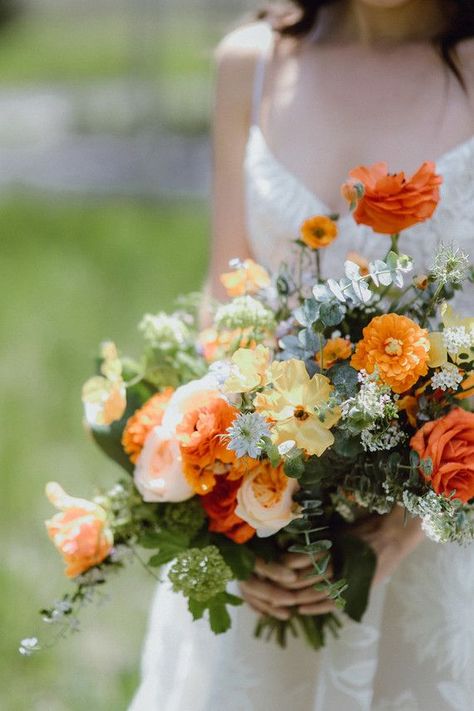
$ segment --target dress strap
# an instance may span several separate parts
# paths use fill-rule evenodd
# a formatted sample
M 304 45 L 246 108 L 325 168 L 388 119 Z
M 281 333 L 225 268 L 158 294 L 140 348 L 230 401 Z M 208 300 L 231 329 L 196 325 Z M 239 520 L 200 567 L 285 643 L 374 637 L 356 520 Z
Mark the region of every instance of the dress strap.
M 268 34 L 265 39 L 265 43 L 259 55 L 256 63 L 253 88 L 252 101 L 251 124 L 259 126 L 260 112 L 264 89 L 266 70 L 273 53 L 274 43 L 274 36 L 273 29 L 268 24 Z

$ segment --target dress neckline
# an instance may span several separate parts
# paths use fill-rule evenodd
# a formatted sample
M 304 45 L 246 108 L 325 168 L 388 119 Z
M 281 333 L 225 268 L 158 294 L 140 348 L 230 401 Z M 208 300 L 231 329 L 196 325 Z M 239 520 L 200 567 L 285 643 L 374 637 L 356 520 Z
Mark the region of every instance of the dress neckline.
M 322 213 L 329 214 L 334 214 L 334 212 L 322 199 L 306 186 L 304 182 L 288 169 L 276 156 L 269 146 L 261 128 L 256 122 L 250 126 L 249 136 L 247 144 L 247 154 L 251 149 L 251 143 L 256 139 L 260 144 L 261 149 L 265 154 L 267 158 L 277 169 L 282 174 L 302 191 L 312 200 L 319 205 L 319 209 Z M 474 134 L 472 136 L 446 151 L 434 161 L 438 169 L 445 162 L 451 159 L 459 153 L 461 153 L 470 148 L 474 149 Z M 339 217 L 339 222 L 352 218 L 352 214 L 347 214 Z

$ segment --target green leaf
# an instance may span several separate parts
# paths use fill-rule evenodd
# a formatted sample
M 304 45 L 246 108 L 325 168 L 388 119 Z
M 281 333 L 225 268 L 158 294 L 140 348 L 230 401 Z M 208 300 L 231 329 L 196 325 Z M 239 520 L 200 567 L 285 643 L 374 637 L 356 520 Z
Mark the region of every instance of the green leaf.
M 198 601 L 192 598 L 188 599 L 188 608 L 192 615 L 194 620 L 201 619 L 205 611 L 209 610 L 209 620 L 212 631 L 216 634 L 220 634 L 226 632 L 231 626 L 231 618 L 227 609 L 227 605 L 237 606 L 243 603 L 243 599 L 223 591 L 207 601 Z
M 277 467 L 280 462 L 281 458 L 277 445 L 274 445 L 270 438 L 264 436 L 263 441 L 265 446 L 264 450 L 272 466 L 273 467 Z
M 294 312 L 294 316 L 301 325 L 306 327 L 310 327 L 318 320 L 320 307 L 319 303 L 312 297 L 305 300 L 301 307 L 300 307 Z
M 301 450 L 297 450 L 294 454 L 290 453 L 285 459 L 284 464 L 284 471 L 286 475 L 291 478 L 299 479 L 303 475 L 305 471 L 305 465 L 302 454 Z
M 323 303 L 320 305 L 319 318 L 326 327 L 336 326 L 336 325 L 340 324 L 344 317 L 344 313 L 341 307 L 338 303 L 331 302 L 327 303 Z
M 336 430 L 333 432 L 335 440 L 332 450 L 340 456 L 350 459 L 353 459 L 364 450 L 360 442 L 360 438 L 356 436 L 352 436 L 349 432 L 341 430 Z
M 227 565 L 230 567 L 235 578 L 239 580 L 244 580 L 249 578 L 255 567 L 256 556 L 254 552 L 249 549 L 246 545 L 238 544 L 229 539 L 224 536 L 215 536 L 213 542 L 218 548 Z
M 346 614 L 355 621 L 360 622 L 368 604 L 370 589 L 377 562 L 376 556 L 372 548 L 362 540 L 348 533 L 343 533 L 335 539 L 333 554 L 336 578 L 343 578 L 348 585 L 342 595 L 346 603 L 345 608 Z
M 352 397 L 356 394 L 358 385 L 358 376 L 357 371 L 345 362 L 335 364 L 329 369 L 326 374 L 342 397 L 347 398 Z
M 177 557 L 179 554 L 188 549 L 190 542 L 188 536 L 180 532 L 171 532 L 164 530 L 156 534 L 158 553 L 151 557 L 147 564 L 153 567 L 157 567 L 161 566 Z

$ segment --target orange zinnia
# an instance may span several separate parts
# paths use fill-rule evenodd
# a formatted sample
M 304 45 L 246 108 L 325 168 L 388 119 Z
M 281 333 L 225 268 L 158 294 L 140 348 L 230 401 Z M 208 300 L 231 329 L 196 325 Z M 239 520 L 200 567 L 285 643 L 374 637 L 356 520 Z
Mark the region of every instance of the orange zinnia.
M 239 411 L 221 397 L 217 396 L 212 398 L 201 407 L 186 413 L 176 429 L 182 458 L 184 475 L 196 493 L 202 495 L 210 493 L 216 484 L 216 475 L 224 473 L 226 469 L 222 465 L 229 464 L 235 460 L 235 453 L 227 448 L 226 430 L 230 427 Z
M 358 370 L 364 369 L 369 373 L 373 373 L 377 369 L 380 379 L 396 393 L 403 393 L 416 383 L 419 378 L 428 372 L 428 358 L 430 345 L 427 330 L 421 328 L 412 320 L 404 316 L 391 313 L 385 315 L 374 317 L 363 331 L 363 339 L 357 344 L 355 352 L 351 360 L 351 365 Z
M 443 178 L 435 173 L 435 166 L 433 162 L 425 162 L 411 178 L 407 179 L 404 173 L 389 174 L 387 163 L 381 162 L 368 167 L 360 166 L 349 172 L 350 184 L 359 186 L 359 193 L 363 195 L 356 202 L 357 206 L 353 214 L 356 222 L 370 226 L 376 232 L 386 234 L 395 234 L 417 223 L 422 222 L 431 217 L 440 199 L 439 188 Z M 348 196 L 347 183 L 342 188 L 343 195 Z
M 300 228 L 300 238 L 309 248 L 316 250 L 328 246 L 333 242 L 337 235 L 337 226 L 335 222 L 328 217 L 321 215 L 317 215 L 304 221 Z
M 136 462 L 143 448 L 146 439 L 151 430 L 155 427 L 161 425 L 167 404 L 174 391 L 173 388 L 166 388 L 163 392 L 155 394 L 139 409 L 128 419 L 122 435 L 122 445 L 126 453 L 129 457 L 132 463 Z
M 237 494 L 241 484 L 240 477 L 237 481 L 230 476 L 222 476 L 218 477 L 215 487 L 211 493 L 201 497 L 202 504 L 209 518 L 209 530 L 215 532 L 222 533 L 227 537 L 239 544 L 245 543 L 255 535 L 255 529 L 235 514 L 235 510 L 237 503 Z
M 337 337 L 327 341 L 322 350 L 322 358 L 323 362 L 321 365 L 321 352 L 316 353 L 315 359 L 319 366 L 328 369 L 339 361 L 344 360 L 350 357 L 352 352 L 352 347 L 349 340 L 341 337 Z

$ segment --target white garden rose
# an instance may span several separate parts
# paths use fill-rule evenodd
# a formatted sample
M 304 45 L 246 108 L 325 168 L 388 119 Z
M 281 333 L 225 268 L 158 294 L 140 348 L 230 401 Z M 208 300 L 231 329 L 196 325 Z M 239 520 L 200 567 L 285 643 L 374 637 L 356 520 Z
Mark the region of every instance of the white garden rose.
M 184 476 L 179 445 L 174 432 L 169 430 L 162 426 L 157 426 L 148 435 L 141 453 L 137 460 L 134 475 L 135 484 L 145 502 L 179 502 L 187 500 L 193 496 L 194 492 Z
M 244 475 L 241 486 L 237 495 L 237 506 L 234 513 L 256 529 L 258 537 L 267 537 L 274 534 L 286 526 L 294 519 L 300 516 L 298 504 L 293 501 L 293 496 L 298 488 L 298 481 L 286 476 L 281 465 L 274 469 L 268 460 L 264 460 Z

